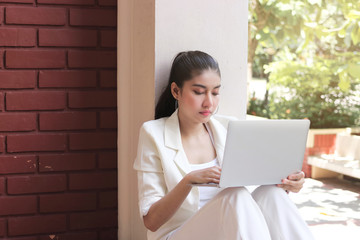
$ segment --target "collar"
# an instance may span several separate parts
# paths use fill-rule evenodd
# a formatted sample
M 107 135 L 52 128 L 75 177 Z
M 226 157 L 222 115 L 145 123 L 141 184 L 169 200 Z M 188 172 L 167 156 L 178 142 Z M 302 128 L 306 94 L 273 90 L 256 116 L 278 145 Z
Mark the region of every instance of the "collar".
M 178 116 L 178 111 L 176 110 L 165 122 L 164 136 L 165 146 L 173 149 L 177 151 L 177 153 L 174 160 L 181 169 L 186 173 L 191 171 L 190 165 L 188 161 L 182 145 L 179 121 Z M 208 125 L 212 131 L 215 145 L 214 145 L 220 166 L 222 165 L 223 156 L 227 130 L 223 125 L 212 116 L 209 121 Z

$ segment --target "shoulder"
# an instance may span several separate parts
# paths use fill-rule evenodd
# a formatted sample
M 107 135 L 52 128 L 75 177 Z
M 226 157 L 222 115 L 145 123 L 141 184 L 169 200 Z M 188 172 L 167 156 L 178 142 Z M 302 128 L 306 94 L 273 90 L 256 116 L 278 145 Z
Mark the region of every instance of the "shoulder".
M 239 119 L 233 116 L 221 115 L 214 115 L 213 117 L 213 121 L 217 122 L 227 129 L 228 124 L 230 121 L 234 121 L 239 120 Z
M 140 138 L 157 138 L 164 135 L 162 133 L 164 132 L 165 124 L 167 118 L 160 118 L 162 119 L 152 120 L 148 121 L 143 123 L 140 129 L 140 130 L 139 134 Z
M 143 123 L 141 127 L 141 129 L 148 130 L 156 129 L 160 128 L 164 128 L 165 124 L 167 118 L 162 118 L 155 120 L 151 120 Z

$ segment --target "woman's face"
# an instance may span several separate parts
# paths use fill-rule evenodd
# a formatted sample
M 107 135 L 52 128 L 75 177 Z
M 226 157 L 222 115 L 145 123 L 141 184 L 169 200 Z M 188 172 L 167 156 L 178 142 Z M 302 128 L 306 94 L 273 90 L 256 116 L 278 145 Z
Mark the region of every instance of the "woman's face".
M 182 120 L 186 120 L 190 121 L 194 123 L 203 123 L 207 122 L 217 109 L 219 101 L 219 93 L 221 84 L 221 80 L 219 76 L 215 71 L 211 70 L 206 70 L 201 74 L 191 79 L 192 80 L 185 81 L 182 88 L 178 88 L 176 84 L 172 82 L 172 90 L 174 97 L 178 100 L 179 112 L 179 118 Z

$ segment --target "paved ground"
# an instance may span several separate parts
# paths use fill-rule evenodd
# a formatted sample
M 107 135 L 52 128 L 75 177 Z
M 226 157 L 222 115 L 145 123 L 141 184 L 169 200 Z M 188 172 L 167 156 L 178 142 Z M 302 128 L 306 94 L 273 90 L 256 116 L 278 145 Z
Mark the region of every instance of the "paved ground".
M 354 182 L 337 179 L 324 179 L 318 180 L 310 179 L 306 179 L 304 187 L 299 193 L 289 195 L 299 208 L 301 214 L 309 225 L 312 232 L 317 240 L 336 240 L 340 239 L 345 240 L 360 240 L 360 182 Z

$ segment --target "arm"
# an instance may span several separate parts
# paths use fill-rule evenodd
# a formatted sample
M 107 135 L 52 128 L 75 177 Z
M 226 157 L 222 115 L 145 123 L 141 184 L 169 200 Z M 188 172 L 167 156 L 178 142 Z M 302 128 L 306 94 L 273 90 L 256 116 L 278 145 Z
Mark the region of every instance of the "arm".
M 191 172 L 184 177 L 176 186 L 175 188 L 151 206 L 148 212 L 148 214 L 143 217 L 144 223 L 147 228 L 152 231 L 155 231 L 168 221 L 176 212 L 179 208 L 190 192 L 192 188 L 191 184 L 198 183 L 207 183 L 211 182 L 215 183 L 219 183 L 221 171 L 219 167 L 213 167 L 205 169 Z

